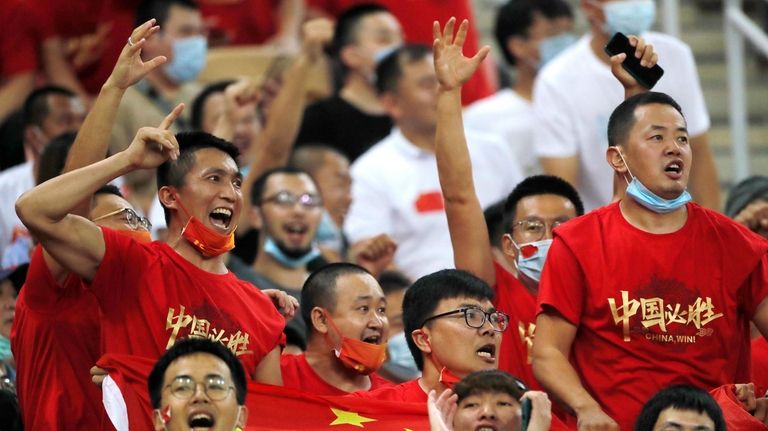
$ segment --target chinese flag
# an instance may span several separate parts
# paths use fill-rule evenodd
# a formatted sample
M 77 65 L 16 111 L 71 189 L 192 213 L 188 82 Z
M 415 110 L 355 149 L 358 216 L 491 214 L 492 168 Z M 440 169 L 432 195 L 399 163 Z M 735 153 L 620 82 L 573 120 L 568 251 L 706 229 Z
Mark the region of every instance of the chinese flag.
M 286 430 L 343 430 L 430 431 L 426 403 L 401 403 L 344 396 L 319 396 L 281 387 L 252 383 L 249 387 L 246 403 L 249 411 L 247 431 Z

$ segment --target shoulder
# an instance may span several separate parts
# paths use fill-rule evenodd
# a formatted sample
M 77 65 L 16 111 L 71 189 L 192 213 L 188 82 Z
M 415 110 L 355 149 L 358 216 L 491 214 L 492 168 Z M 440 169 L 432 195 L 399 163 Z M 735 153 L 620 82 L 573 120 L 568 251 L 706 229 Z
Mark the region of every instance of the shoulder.
M 374 145 L 362 155 L 354 161 L 350 168 L 353 175 L 362 173 L 376 166 L 381 166 L 398 157 L 398 152 L 396 147 L 399 139 L 402 139 L 402 135 L 394 131 Z
M 32 164 L 31 162 L 26 162 L 21 164 L 8 168 L 0 172 L 0 188 L 6 189 L 9 188 L 18 187 L 22 185 L 26 186 L 31 184 L 30 188 L 34 187 L 34 178 Z
M 646 39 L 646 41 L 652 44 L 656 50 L 660 49 L 673 50 L 680 52 L 690 53 L 691 49 L 689 45 L 677 38 L 666 34 L 655 32 L 648 32 L 642 36 Z
M 591 242 L 596 238 L 593 235 L 600 231 L 600 226 L 609 218 L 620 212 L 618 201 L 605 206 L 597 208 L 583 215 L 570 220 L 568 222 L 558 226 L 554 232 L 555 236 L 565 240 L 585 238 Z

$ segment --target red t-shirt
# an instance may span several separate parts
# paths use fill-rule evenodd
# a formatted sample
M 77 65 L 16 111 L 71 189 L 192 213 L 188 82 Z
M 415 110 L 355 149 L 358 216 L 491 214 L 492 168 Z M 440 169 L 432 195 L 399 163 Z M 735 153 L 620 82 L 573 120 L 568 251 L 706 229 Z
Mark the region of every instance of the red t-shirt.
M 209 31 L 209 41 L 211 46 L 232 45 L 245 45 L 262 44 L 277 32 L 279 2 L 275 0 L 239 0 L 231 1 L 209 0 L 202 0 L 198 3 L 206 25 Z
M 479 50 L 479 38 L 472 12 L 472 2 L 468 0 L 307 0 L 308 5 L 325 11 L 336 17 L 349 8 L 356 5 L 366 3 L 378 3 L 388 8 L 399 21 L 405 34 L 406 42 L 424 44 L 431 47 L 434 39 L 432 33 L 433 23 L 436 19 L 443 25 L 452 17 L 456 17 L 459 23 L 464 19 L 468 19 L 470 24 L 464 45 L 464 52 L 468 55 L 473 55 Z M 479 99 L 489 96 L 495 92 L 496 88 L 492 63 L 489 59 L 485 59 L 484 64 L 463 87 L 462 94 L 462 104 L 467 105 Z
M 0 22 L 2 26 L 0 30 L 0 84 L 6 79 L 20 73 L 33 72 L 38 68 L 38 47 L 42 40 L 38 29 L 39 23 L 29 9 L 27 4 L 17 0 L 4 0 L 0 5 Z
M 52 430 L 101 429 L 101 425 L 108 423 L 101 399 L 101 392 L 91 381 L 89 369 L 96 364 L 99 354 L 100 334 L 96 299 L 79 278 L 70 274 L 60 286 L 50 272 L 43 258 L 42 248 L 38 247 L 33 252 L 26 281 L 17 300 L 14 321 L 11 334 L 11 342 L 17 369 L 17 390 L 25 428 L 35 430 L 48 429 Z
M 350 396 L 354 396 L 388 401 L 405 402 L 426 403 L 428 400 L 427 393 L 425 393 L 419 384 L 417 379 L 395 385 L 383 387 L 374 390 L 353 392 Z
M 125 354 L 157 359 L 178 340 L 190 337 L 208 338 L 229 348 L 242 362 L 248 375 L 252 376 L 263 357 L 282 342 L 282 333 L 285 323 L 269 298 L 253 285 L 238 279 L 231 273 L 220 275 L 207 272 L 190 263 L 162 241 L 144 244 L 109 229 L 102 228 L 106 247 L 105 255 L 91 285 L 101 309 L 102 344 L 104 353 Z
M 768 342 L 763 336 L 759 336 L 751 341 L 751 358 L 752 372 L 750 381 L 755 384 L 756 394 L 759 397 L 765 395 L 768 390 Z
M 689 203 L 687 223 L 677 232 L 659 235 L 647 233 L 630 225 L 621 214 L 618 202 L 571 221 L 557 230 L 543 272 L 539 293 L 540 311 L 553 309 L 578 328 L 571 352 L 571 360 L 584 386 L 610 416 L 625 430 L 630 430 L 644 402 L 660 389 L 675 383 L 687 383 L 706 388 L 714 388 L 726 383 L 747 381 L 749 377 L 749 322 L 758 305 L 768 294 L 768 242 L 720 214 Z
M 533 374 L 531 364 L 531 351 L 534 337 L 536 314 L 536 297 L 520 283 L 521 282 L 500 265 L 494 262 L 496 277 L 494 304 L 495 308 L 508 314 L 510 318 L 509 328 L 503 333 L 498 360 L 498 368 L 512 374 L 521 380 L 532 389 L 539 390 L 540 387 Z
M 296 355 L 291 355 L 287 354 L 281 356 L 281 369 L 283 380 L 283 386 L 296 389 L 317 395 L 347 395 L 348 393 L 328 383 L 322 379 L 308 363 L 304 354 Z M 382 387 L 394 386 L 392 383 L 384 379 L 374 372 L 369 375 L 371 382 L 371 388 L 368 390 L 375 390 Z

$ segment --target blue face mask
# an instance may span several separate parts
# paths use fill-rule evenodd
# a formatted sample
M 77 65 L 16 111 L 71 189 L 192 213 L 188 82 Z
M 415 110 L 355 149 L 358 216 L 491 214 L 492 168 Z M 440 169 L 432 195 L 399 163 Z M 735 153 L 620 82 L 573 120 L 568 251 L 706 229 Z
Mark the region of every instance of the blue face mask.
M 341 239 L 341 231 L 332 219 L 327 211 L 324 210 L 315 237 L 318 242 L 322 243 L 340 241 Z
M 417 366 L 409 349 L 404 331 L 390 337 L 387 344 L 388 359 L 386 363 L 399 367 L 397 368 L 403 372 L 409 371 L 413 375 L 418 375 L 419 371 Z
M 268 236 L 265 242 L 263 251 L 268 254 L 276 260 L 282 265 L 289 268 L 297 268 L 305 265 L 312 260 L 316 258 L 321 254 L 318 248 L 313 245 L 311 249 L 306 253 L 298 257 L 292 257 L 287 255 L 277 244 L 272 238 Z
M 164 68 L 165 72 L 171 79 L 177 83 L 184 83 L 196 79 L 205 66 L 206 62 L 207 44 L 207 39 L 202 36 L 195 36 L 181 39 L 179 39 L 173 42 L 172 51 L 172 59 Z
M 513 241 L 513 244 L 518 250 L 516 263 L 517 269 L 528 277 L 536 282 L 540 282 L 542 270 L 550 247 L 553 239 L 544 239 L 534 242 L 523 244 L 519 246 Z M 535 249 L 532 253 L 525 249 L 529 247 Z M 528 255 L 526 258 L 524 255 Z
M 628 170 L 630 176 L 632 176 L 632 182 L 627 182 L 628 186 L 626 190 L 626 194 L 643 206 L 651 211 L 661 214 L 666 214 L 674 211 L 685 205 L 693 199 L 690 194 L 686 189 L 676 198 L 671 200 L 660 197 L 654 193 L 638 180 L 636 176 L 632 175 L 626 162 L 620 151 L 619 154 Z
M 11 349 L 11 344 L 9 339 L 0 335 L 0 362 L 7 361 L 13 357 Z
M 543 39 L 539 44 L 539 58 L 540 56 L 539 69 L 545 65 L 566 49 L 577 41 L 576 36 L 571 33 L 567 32 L 558 35 Z
M 626 35 L 640 35 L 649 30 L 655 21 L 656 7 L 653 0 L 619 0 L 607 2 L 603 6 L 603 10 L 605 17 L 604 31 L 611 37 L 615 33 L 620 32 Z

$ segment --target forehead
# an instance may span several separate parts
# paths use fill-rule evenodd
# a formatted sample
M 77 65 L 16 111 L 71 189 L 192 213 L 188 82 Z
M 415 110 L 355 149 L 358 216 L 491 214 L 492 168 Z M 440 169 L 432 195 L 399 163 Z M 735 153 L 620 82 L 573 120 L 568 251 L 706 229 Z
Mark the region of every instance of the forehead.
M 527 196 L 519 200 L 515 209 L 515 220 L 521 220 L 531 218 L 537 218 L 544 219 L 555 218 L 564 216 L 573 218 L 576 217 L 576 210 L 572 202 L 568 199 L 562 196 L 548 193 L 549 194 L 540 194 Z
M 391 13 L 384 11 L 380 11 L 364 15 L 358 22 L 354 31 L 354 39 L 362 39 L 367 36 L 374 37 L 378 36 L 384 33 L 386 34 L 397 33 L 397 35 L 401 35 L 401 28 L 399 23 L 395 17 Z
M 368 274 L 353 273 L 355 274 L 346 274 L 336 279 L 336 294 L 337 302 L 357 300 L 361 296 L 365 296 L 377 300 L 381 299 L 385 297 L 381 288 L 375 278 Z
M 198 173 L 206 171 L 210 169 L 222 169 L 234 175 L 239 171 L 237 164 L 228 154 L 223 151 L 216 148 L 209 147 L 196 150 L 194 154 L 195 159 L 189 173 Z
M 79 98 L 75 96 L 69 96 L 61 94 L 49 94 L 46 99 L 48 107 L 51 112 L 63 110 L 77 112 L 84 112 L 85 109 Z
M 221 359 L 213 354 L 200 352 L 202 353 L 195 353 L 181 357 L 173 361 L 166 370 L 164 377 L 166 385 L 176 377 L 185 375 L 193 378 L 199 380 L 208 375 L 213 374 L 219 375 L 231 380 L 232 376 L 226 363 Z
M 665 104 L 653 103 L 639 106 L 634 110 L 634 118 L 635 122 L 631 130 L 633 132 L 644 131 L 653 126 L 663 126 L 673 130 L 686 127 L 685 117 L 672 106 Z
M 408 80 L 418 80 L 424 78 L 433 77 L 436 75 L 433 62 L 433 59 L 431 55 L 427 55 L 414 60 L 403 59 L 401 65 L 402 65 L 401 70 L 402 70 L 401 81 Z
M 317 189 L 315 184 L 311 177 L 305 173 L 277 173 L 270 175 L 265 185 L 264 195 L 267 196 L 282 191 L 289 191 L 296 194 L 309 193 L 316 193 Z
M 445 312 L 454 310 L 463 306 L 476 306 L 486 311 L 494 306 L 489 299 L 481 299 L 466 297 L 456 297 L 454 298 L 446 298 L 439 301 L 434 313 L 435 314 L 439 314 Z
M 184 29 L 187 27 L 196 27 L 200 25 L 202 21 L 202 17 L 200 11 L 197 9 L 185 7 L 177 4 L 173 4 L 169 7 L 166 20 L 163 26 L 165 31 L 176 31 Z
M 655 429 L 668 423 L 673 423 L 698 430 L 714 430 L 714 422 L 706 413 L 693 410 L 685 410 L 677 409 L 673 407 L 669 407 L 661 412 L 657 420 Z
M 511 394 L 501 391 L 493 391 L 489 390 L 484 392 L 476 393 L 467 396 L 457 403 L 461 405 L 465 404 L 469 402 L 478 402 L 482 403 L 487 402 L 496 402 L 502 400 L 510 402 L 513 404 L 519 404 L 518 400 L 514 398 Z

